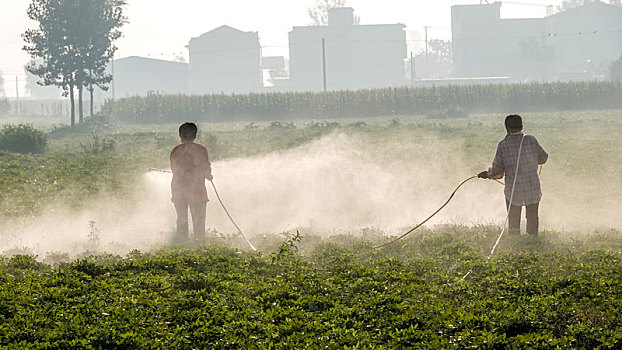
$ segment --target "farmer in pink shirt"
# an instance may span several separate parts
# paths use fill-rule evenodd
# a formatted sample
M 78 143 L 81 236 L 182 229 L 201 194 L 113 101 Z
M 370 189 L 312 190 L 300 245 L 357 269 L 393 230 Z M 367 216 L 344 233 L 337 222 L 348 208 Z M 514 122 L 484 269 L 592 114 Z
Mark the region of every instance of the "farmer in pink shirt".
M 527 234 L 538 235 L 539 225 L 538 209 L 542 194 L 538 171 L 538 165 L 546 163 L 548 156 L 534 136 L 524 134 L 522 119 L 519 115 L 508 115 L 505 120 L 507 135 L 498 145 L 495 157 L 491 168 L 478 174 L 479 178 L 500 179 L 505 175 L 505 189 L 506 207 L 509 206 L 509 233 L 514 234 L 520 234 L 521 208 L 526 207 L 527 229 Z M 521 148 L 520 159 L 517 166 L 519 148 Z M 512 186 L 515 190 L 512 195 Z M 516 174 L 516 182 L 514 178 Z
M 205 179 L 211 181 L 213 178 L 207 149 L 202 145 L 194 142 L 197 134 L 197 126 L 193 123 L 184 123 L 179 128 L 179 135 L 182 143 L 174 147 L 170 154 L 170 163 L 173 176 L 171 186 L 173 203 L 177 213 L 177 233 L 183 237 L 188 237 L 188 209 L 190 209 L 193 224 L 194 238 L 200 241 L 205 235 L 206 206 L 208 201 Z

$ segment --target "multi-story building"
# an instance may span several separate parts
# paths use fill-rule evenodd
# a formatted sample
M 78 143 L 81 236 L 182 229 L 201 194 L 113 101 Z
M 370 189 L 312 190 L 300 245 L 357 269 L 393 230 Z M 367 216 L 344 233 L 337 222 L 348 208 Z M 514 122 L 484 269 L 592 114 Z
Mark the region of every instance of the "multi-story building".
M 332 90 L 375 88 L 405 85 L 405 68 L 404 61 L 407 55 L 406 35 L 402 24 L 375 25 L 355 25 L 352 8 L 332 8 L 328 14 L 328 26 L 316 26 L 294 27 L 289 34 L 289 62 L 290 80 L 288 85 L 290 89 L 318 91 L 325 89 Z
M 114 90 L 115 97 L 124 97 L 140 95 L 146 95 L 150 93 L 175 94 L 188 92 L 188 64 L 184 63 L 134 56 L 124 58 L 116 59 L 108 68 L 109 73 L 113 75 L 113 81 L 108 91 L 102 94 L 107 98 L 111 98 Z
M 261 63 L 261 49 L 257 32 L 244 32 L 228 26 L 221 26 L 196 38 L 192 38 L 188 47 L 189 51 L 189 74 L 190 92 L 194 94 L 217 93 L 242 93 L 255 92 L 261 90 L 263 86 L 263 81 Z
M 514 81 L 540 80 L 544 81 L 557 80 L 592 79 L 605 76 L 608 65 L 622 54 L 622 7 L 610 5 L 597 1 L 542 18 L 520 19 L 501 19 L 500 14 L 501 3 L 477 5 L 457 5 L 452 7 L 452 26 L 454 69 L 453 74 L 457 77 L 477 77 L 508 76 Z

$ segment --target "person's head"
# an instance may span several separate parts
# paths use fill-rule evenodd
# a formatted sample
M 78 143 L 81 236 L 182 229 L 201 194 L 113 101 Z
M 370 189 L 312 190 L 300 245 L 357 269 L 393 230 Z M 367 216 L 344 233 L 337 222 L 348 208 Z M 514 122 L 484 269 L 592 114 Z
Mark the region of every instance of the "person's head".
M 181 139 L 182 143 L 184 141 L 193 141 L 196 139 L 197 133 L 197 127 L 196 123 L 186 122 L 179 127 L 179 135 Z
M 522 130 L 523 126 L 522 119 L 519 115 L 515 114 L 511 114 L 513 115 L 508 115 L 505 119 L 505 126 L 508 133 L 514 133 Z

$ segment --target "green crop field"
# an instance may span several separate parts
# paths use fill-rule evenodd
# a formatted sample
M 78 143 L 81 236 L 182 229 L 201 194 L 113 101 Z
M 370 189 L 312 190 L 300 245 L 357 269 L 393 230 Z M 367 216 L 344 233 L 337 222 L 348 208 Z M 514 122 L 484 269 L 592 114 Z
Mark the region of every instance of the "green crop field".
M 219 222 L 216 202 L 208 207 L 208 236 L 204 242 L 172 241 L 172 207 L 166 196 L 167 177 L 147 174 L 150 167 L 167 168 L 170 149 L 177 143 L 176 124 L 123 125 L 102 117 L 90 121 L 76 134 L 58 126 L 58 120 L 32 119 L 33 125 L 47 132 L 48 143 L 45 153 L 23 155 L 0 151 L 0 349 L 36 349 L 270 349 L 473 348 L 496 349 L 540 348 L 619 349 L 622 345 L 622 228 L 619 221 L 622 199 L 622 110 L 524 113 L 525 131 L 536 136 L 551 156 L 543 171 L 542 231 L 539 237 L 504 237 L 494 255 L 487 260 L 504 218 L 499 185 L 481 180 L 465 185 L 439 218 L 402 240 L 383 249 L 371 249 L 418 223 L 444 202 L 457 183 L 489 166 L 498 141 L 504 136 L 503 115 L 479 114 L 453 119 L 432 119 L 420 116 L 199 124 L 199 142 L 208 145 L 221 193 L 259 251 L 251 252 L 227 221 Z M 147 244 L 129 240 L 139 235 Z

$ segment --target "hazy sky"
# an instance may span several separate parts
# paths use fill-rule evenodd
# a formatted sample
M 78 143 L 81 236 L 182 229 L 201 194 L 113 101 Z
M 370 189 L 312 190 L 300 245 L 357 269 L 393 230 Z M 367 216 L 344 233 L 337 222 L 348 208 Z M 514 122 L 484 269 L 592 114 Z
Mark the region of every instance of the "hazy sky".
M 129 23 L 122 28 L 124 35 L 118 42 L 118 57 L 137 55 L 165 59 L 172 59 L 179 55 L 187 57 L 186 46 L 190 39 L 224 24 L 246 31 L 258 31 L 264 55 L 287 55 L 288 33 L 293 26 L 302 26 L 310 23 L 307 9 L 313 4 L 314 0 L 128 0 L 126 11 Z M 476 4 L 479 0 L 466 1 L 456 0 L 348 0 L 347 5 L 353 7 L 362 24 L 404 23 L 407 27 L 411 48 L 417 50 L 416 44 L 422 44 L 419 35 L 425 26 L 429 26 L 429 38 L 450 39 L 450 6 L 457 4 Z M 29 58 L 21 49 L 23 45 L 21 34 L 28 28 L 35 27 L 35 23 L 28 20 L 25 12 L 31 0 L 0 0 L 0 71 L 5 80 L 5 92 L 7 96 L 15 96 L 15 76 L 20 80 L 20 90 L 23 83 L 23 66 Z M 545 7 L 512 4 L 508 2 L 502 6 L 502 17 L 542 17 L 545 13 Z M 548 4 L 557 5 L 561 0 L 521 0 L 520 3 Z

